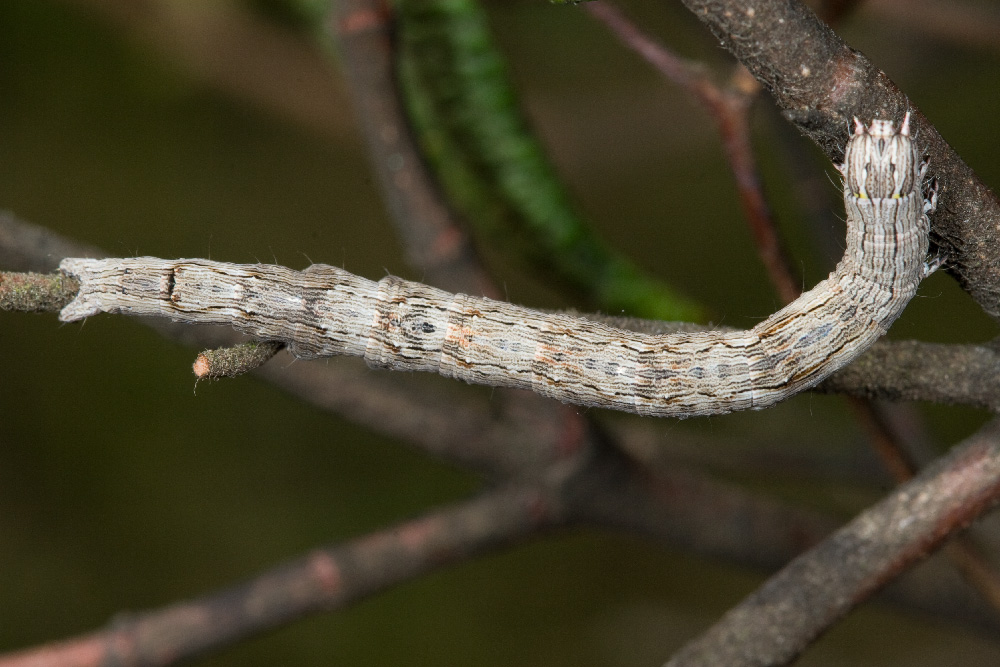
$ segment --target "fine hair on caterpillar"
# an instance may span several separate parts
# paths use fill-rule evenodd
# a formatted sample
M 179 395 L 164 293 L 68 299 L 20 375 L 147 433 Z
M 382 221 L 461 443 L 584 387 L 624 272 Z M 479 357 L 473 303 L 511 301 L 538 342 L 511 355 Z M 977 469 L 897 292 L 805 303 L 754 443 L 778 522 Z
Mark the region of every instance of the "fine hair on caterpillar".
M 362 356 L 371 367 L 435 372 L 477 384 L 523 388 L 566 402 L 657 416 L 688 417 L 767 407 L 812 386 L 856 358 L 886 332 L 914 295 L 924 274 L 932 200 L 923 197 L 926 168 L 911 136 L 908 113 L 898 128 L 890 120 L 875 120 L 867 127 L 856 121 L 841 167 L 847 224 L 846 253 L 830 276 L 784 308 L 748 330 L 659 334 L 637 333 L 574 316 L 545 313 L 485 298 L 456 294 L 390 276 L 374 282 L 321 263 L 300 271 L 267 264 L 231 264 L 198 259 L 65 259 L 59 269 L 80 281 L 80 293 L 60 314 L 62 321 L 73 321 L 102 312 L 163 316 L 185 323 L 226 324 L 257 339 L 284 342 L 292 354 L 303 359 L 341 355 Z

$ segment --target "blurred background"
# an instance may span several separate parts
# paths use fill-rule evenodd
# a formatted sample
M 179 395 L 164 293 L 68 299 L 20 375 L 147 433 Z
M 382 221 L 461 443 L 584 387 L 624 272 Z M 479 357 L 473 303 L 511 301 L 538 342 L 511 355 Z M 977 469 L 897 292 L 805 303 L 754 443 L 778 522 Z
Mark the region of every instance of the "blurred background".
M 476 492 L 482 481 L 336 417 L 307 407 L 252 377 L 195 386 L 190 366 L 195 354 L 124 318 L 97 317 L 81 325 L 59 325 L 54 315 L 0 315 L 0 651 L 14 650 L 104 627 L 118 614 L 157 607 L 234 583 L 317 546 L 349 539 Z M 5 0 L 0 3 L 0 209 L 115 254 L 274 262 L 298 268 L 322 261 L 376 280 L 389 272 L 419 281 L 403 260 L 372 176 L 334 50 L 315 27 L 326 2 L 143 0 Z M 441 665 L 655 665 L 761 583 L 765 574 L 705 560 L 627 536 L 573 530 L 408 583 L 345 611 L 317 616 L 202 661 L 211 665 L 386 664 L 405 661 Z M 610 244 L 703 304 L 726 326 L 750 327 L 779 306 L 753 249 L 712 123 L 686 93 L 663 81 L 580 9 L 524 0 L 487 3 L 492 28 L 507 57 L 525 108 L 578 201 Z M 905 2 L 864 6 L 837 31 L 886 71 L 988 184 L 999 185 L 1000 32 L 945 32 L 910 23 Z M 704 456 L 719 461 L 766 446 L 768 452 L 813 453 L 875 467 L 864 436 L 839 398 L 807 395 L 765 412 L 661 424 L 663 440 L 715 447 Z M 816 149 L 793 134 L 763 96 L 754 109 L 755 142 L 767 192 L 808 287 L 826 274 L 837 258 L 841 232 L 803 224 L 812 206 L 841 212 L 834 171 Z M 1000 645 L 994 638 L 870 603 L 822 639 L 800 665 L 997 664 Z M 939 342 L 982 342 L 996 335 L 996 327 L 942 271 L 929 279 L 890 335 Z M 719 474 L 789 500 L 848 518 L 890 489 L 890 481 L 822 480 L 784 469 L 771 474 L 722 466 Z M 677 3 L 620 2 L 638 23 L 680 52 L 727 73 L 730 62 L 705 29 Z M 943 450 L 984 423 L 984 412 L 919 405 L 914 426 L 929 447 Z M 574 305 L 503 256 L 488 255 L 511 301 L 540 308 Z M 823 203 L 805 197 L 797 179 L 803 166 L 828 183 Z

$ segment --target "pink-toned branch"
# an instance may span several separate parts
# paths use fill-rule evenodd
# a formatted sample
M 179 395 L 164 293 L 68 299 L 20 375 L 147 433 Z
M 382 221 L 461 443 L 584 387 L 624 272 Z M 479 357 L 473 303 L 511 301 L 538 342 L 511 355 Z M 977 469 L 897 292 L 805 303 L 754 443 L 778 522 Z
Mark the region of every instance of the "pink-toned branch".
M 506 487 L 386 530 L 379 531 L 343 544 L 317 550 L 244 583 L 203 597 L 151 611 L 118 618 L 102 631 L 0 657 L 0 667 L 100 667 L 107 664 L 153 667 L 176 664 L 218 650 L 265 631 L 275 629 L 310 614 L 342 608 L 396 584 L 460 562 L 531 535 L 559 521 L 561 509 L 543 484 Z
M 748 116 L 749 107 L 760 88 L 742 66 L 737 66 L 726 88 L 721 88 L 713 82 L 702 64 L 684 60 L 645 33 L 613 5 L 601 1 L 585 4 L 585 9 L 609 28 L 623 43 L 642 57 L 668 79 L 691 93 L 708 111 L 719 131 L 727 161 L 735 180 L 742 208 L 760 258 L 783 303 L 792 302 L 801 293 L 801 282 L 795 275 L 776 229 L 772 213 L 764 195 L 750 139 Z

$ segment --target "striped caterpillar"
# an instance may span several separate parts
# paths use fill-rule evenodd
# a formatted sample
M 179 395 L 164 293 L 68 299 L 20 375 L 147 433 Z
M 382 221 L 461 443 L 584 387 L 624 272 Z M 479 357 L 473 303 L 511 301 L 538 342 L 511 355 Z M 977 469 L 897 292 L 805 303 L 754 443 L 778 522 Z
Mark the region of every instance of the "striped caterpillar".
M 897 130 L 891 121 L 875 120 L 866 128 L 859 121 L 846 147 L 843 171 L 848 238 L 844 257 L 825 281 L 749 330 L 650 335 L 623 330 L 578 317 L 543 313 L 503 302 L 447 292 L 390 276 L 375 283 L 332 266 L 314 265 L 301 272 L 274 265 L 237 265 L 198 259 L 65 259 L 59 269 L 80 281 L 80 291 L 59 317 L 68 322 L 103 312 L 164 316 L 185 323 L 226 324 L 257 339 L 283 341 L 294 356 L 305 359 L 338 355 L 363 356 L 371 367 L 435 372 L 472 383 L 529 389 L 564 402 L 658 416 L 686 417 L 765 408 L 814 385 L 857 357 L 887 331 L 914 295 L 925 271 L 930 213 L 935 198 L 923 198 L 926 169 L 911 139 L 908 114 Z

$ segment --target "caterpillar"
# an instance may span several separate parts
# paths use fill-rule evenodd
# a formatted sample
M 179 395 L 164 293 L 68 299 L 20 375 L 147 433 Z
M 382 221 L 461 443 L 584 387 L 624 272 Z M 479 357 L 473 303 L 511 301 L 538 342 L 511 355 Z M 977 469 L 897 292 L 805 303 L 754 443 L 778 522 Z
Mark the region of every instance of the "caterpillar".
M 915 293 L 925 273 L 930 219 L 936 197 L 924 198 L 926 169 L 914 144 L 907 114 L 898 128 L 889 120 L 873 120 L 868 128 L 856 120 L 841 169 L 847 221 L 846 254 L 828 278 L 749 330 L 646 335 L 567 315 L 546 313 L 484 298 L 451 293 L 391 276 L 373 282 L 335 267 L 318 264 L 301 271 L 265 264 L 231 264 L 200 259 L 65 259 L 59 270 L 81 282 L 78 296 L 61 311 L 60 320 L 70 322 L 102 312 L 162 316 L 186 323 L 227 324 L 257 339 L 283 341 L 294 356 L 304 359 L 342 355 L 361 356 L 374 368 L 435 372 L 476 384 L 525 388 L 565 402 L 654 416 L 687 417 L 765 408 L 811 387 L 857 357 L 887 331 Z

